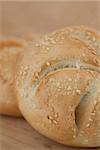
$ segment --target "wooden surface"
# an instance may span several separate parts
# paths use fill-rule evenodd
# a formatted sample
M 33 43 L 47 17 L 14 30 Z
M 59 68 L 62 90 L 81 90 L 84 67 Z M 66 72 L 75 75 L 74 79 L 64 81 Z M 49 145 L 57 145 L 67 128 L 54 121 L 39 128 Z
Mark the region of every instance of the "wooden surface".
M 38 3 L 30 1 L 32 2 L 25 1 L 27 2 L 6 2 L 8 1 L 2 2 L 0 0 L 0 36 L 8 37 L 11 36 L 23 37 L 31 34 L 31 35 L 35 33 L 45 33 L 50 32 L 56 29 L 71 25 L 78 25 L 82 24 L 87 25 L 93 27 L 97 29 L 100 29 L 100 2 L 93 1 L 95 2 L 71 2 L 36 2 Z M 58 144 L 44 137 L 37 132 L 33 129 L 30 126 L 25 120 L 16 118 L 0 116 L 0 150 L 76 150 L 79 148 L 73 148 Z M 80 149 L 83 150 L 85 149 Z

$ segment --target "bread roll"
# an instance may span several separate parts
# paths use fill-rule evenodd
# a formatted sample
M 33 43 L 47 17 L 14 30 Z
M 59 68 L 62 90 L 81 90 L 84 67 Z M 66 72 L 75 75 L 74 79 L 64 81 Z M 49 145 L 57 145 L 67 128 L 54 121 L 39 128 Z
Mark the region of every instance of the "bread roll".
M 32 42 L 33 43 L 34 43 L 39 40 L 42 36 L 43 35 L 38 35 L 34 34 L 36 35 L 27 35 L 24 39 L 10 38 L 1 38 L 0 41 L 0 114 L 2 114 L 14 116 L 22 116 L 20 111 L 17 105 L 16 98 L 14 91 L 14 84 L 16 68 L 16 64 L 19 60 L 19 57 L 22 52 L 26 46 L 27 45 Z
M 16 62 L 18 61 L 19 54 L 22 50 L 25 45 L 24 41 L 20 40 L 12 39 L 6 40 L 2 39 L 4 40 L 0 41 L 0 114 L 3 114 L 17 116 L 21 116 L 21 114 L 18 108 L 15 94 L 14 93 L 14 78 Z
M 15 85 L 15 90 L 18 102 L 19 107 L 23 115 L 33 128 L 34 128 L 42 134 L 58 142 L 66 145 L 84 147 L 100 147 L 100 54 L 100 49 L 95 46 L 90 41 L 84 40 L 79 36 L 75 37 L 68 33 L 70 28 L 65 29 L 59 30 L 49 35 L 45 36 L 39 40 L 36 44 L 30 44 L 21 56 L 17 68 L 16 78 Z M 91 38 L 95 36 L 99 38 L 95 39 L 98 40 L 97 45 L 100 44 L 100 35 L 95 32 Z M 74 35 L 75 31 L 80 33 L 80 26 L 78 31 L 73 27 Z M 87 33 L 86 29 L 81 31 L 82 35 L 85 31 Z

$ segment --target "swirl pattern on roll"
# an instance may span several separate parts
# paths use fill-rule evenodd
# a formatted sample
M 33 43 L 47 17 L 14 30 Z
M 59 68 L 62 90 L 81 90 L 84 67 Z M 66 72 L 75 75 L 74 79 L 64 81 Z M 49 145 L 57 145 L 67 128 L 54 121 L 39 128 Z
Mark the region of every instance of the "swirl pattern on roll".
M 26 49 L 20 58 L 17 68 L 15 88 L 16 93 L 18 101 L 19 107 L 23 115 L 30 124 L 34 128 L 42 134 L 58 142 L 66 145 L 84 147 L 100 147 L 100 54 L 100 37 L 99 33 L 93 30 L 86 27 L 79 27 L 72 27 L 59 30 L 43 37 L 35 44 L 31 43 Z M 92 42 L 95 41 L 95 43 Z

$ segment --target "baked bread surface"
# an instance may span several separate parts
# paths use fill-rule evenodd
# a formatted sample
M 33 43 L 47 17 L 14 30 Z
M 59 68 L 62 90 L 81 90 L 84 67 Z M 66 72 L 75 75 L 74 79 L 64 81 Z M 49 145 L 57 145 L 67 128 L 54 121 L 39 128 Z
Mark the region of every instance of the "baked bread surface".
M 72 27 L 70 32 L 68 28 L 56 31 L 49 35 L 43 37 L 35 44 L 31 43 L 26 49 L 22 55 L 21 54 L 20 60 L 17 66 L 17 69 L 15 85 L 15 90 L 18 102 L 19 107 L 23 115 L 30 124 L 38 131 L 44 135 L 58 142 L 66 145 L 84 147 L 100 147 L 100 54 L 100 35 L 96 32 L 92 32 L 90 41 L 94 36 L 97 42 L 96 46 L 90 42 L 88 42 L 82 38 L 77 34 L 77 37 L 71 35 L 71 30 L 76 30 L 72 32 L 75 33 L 75 31 L 85 33 L 87 36 L 87 31 L 85 27 L 80 31 L 80 27 L 76 29 L 76 27 Z
M 15 39 L 4 39 L 0 41 L 0 114 L 10 115 L 15 116 L 21 116 L 21 113 L 18 107 L 15 94 L 14 91 L 14 80 L 16 64 L 18 60 L 19 55 L 25 45 L 25 42 L 23 40 Z

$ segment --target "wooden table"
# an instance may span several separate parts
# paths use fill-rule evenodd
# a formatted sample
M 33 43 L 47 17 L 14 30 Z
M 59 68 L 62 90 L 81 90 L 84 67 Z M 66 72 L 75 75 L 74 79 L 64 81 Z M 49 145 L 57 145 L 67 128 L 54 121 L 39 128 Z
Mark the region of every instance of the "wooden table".
M 96 2 L 96 0 L 93 2 L 86 2 L 76 1 L 72 0 L 74 1 L 66 2 L 31 2 L 33 1 L 27 2 L 29 1 L 23 2 L 17 2 L 12 1 L 8 2 L 7 1 L 3 2 L 0 1 L 0 36 L 4 36 L 7 37 L 12 36 L 23 37 L 27 35 L 39 33 L 45 33 L 50 32 L 56 29 L 71 25 L 78 25 L 82 24 L 87 25 L 93 27 L 97 29 L 100 29 L 100 1 Z M 12 117 L 0 116 L 0 150 L 76 150 L 79 148 L 73 148 L 58 144 L 57 143 L 50 140 L 41 135 L 33 129 L 30 126 L 24 119 L 14 118 Z M 83 149 L 78 149 L 81 150 L 85 150 Z

